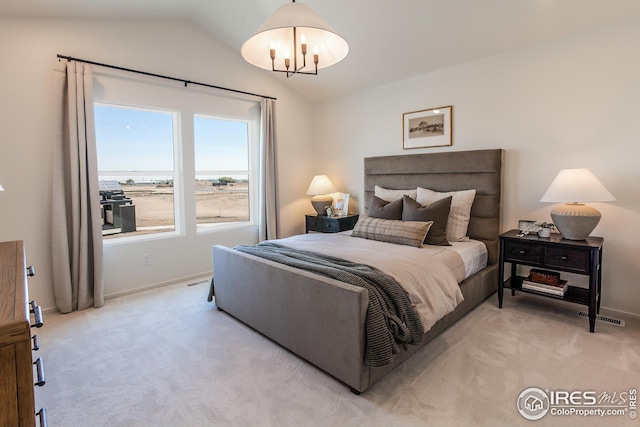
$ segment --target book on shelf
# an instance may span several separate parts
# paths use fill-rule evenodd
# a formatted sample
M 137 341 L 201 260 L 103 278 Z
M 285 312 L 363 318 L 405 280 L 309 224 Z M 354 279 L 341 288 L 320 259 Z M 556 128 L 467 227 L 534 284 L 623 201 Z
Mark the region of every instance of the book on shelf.
M 564 296 L 568 288 L 568 284 L 566 280 L 560 280 L 558 284 L 551 284 L 541 283 L 533 281 L 526 279 L 524 279 L 522 283 L 522 288 L 552 295 L 559 296 Z

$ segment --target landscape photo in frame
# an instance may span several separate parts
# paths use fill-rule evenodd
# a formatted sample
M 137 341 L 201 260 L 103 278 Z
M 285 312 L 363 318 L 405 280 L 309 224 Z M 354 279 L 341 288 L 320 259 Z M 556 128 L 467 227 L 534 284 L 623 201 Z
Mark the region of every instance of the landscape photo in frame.
M 452 145 L 452 106 L 436 108 L 412 112 L 403 114 L 403 149 L 435 147 Z

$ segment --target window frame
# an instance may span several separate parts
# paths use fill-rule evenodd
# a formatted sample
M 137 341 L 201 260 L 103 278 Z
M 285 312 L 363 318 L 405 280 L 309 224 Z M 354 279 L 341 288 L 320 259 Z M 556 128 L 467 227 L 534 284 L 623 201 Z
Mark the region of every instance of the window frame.
M 199 170 L 195 168 L 195 149 L 196 145 L 195 132 L 193 141 L 194 147 L 194 183 L 199 175 L 246 175 L 248 180 L 248 207 L 249 221 L 234 221 L 214 223 L 208 223 L 198 224 L 196 218 L 196 230 L 198 234 L 207 233 L 223 227 L 243 225 L 253 225 L 257 224 L 256 218 L 257 214 L 257 188 L 259 184 L 259 176 L 257 164 L 254 153 L 258 153 L 259 143 L 255 129 L 256 125 L 252 120 L 211 114 L 195 113 L 192 121 L 195 130 L 195 118 L 202 118 L 243 123 L 247 125 L 247 170 L 240 171 L 232 170 Z M 197 217 L 197 203 L 194 208 Z
M 182 218 L 183 211 L 180 208 L 183 199 L 181 190 L 183 177 L 178 173 L 182 159 L 180 147 L 181 143 L 180 132 L 180 111 L 171 109 L 129 105 L 100 101 L 94 101 L 94 107 L 97 106 L 155 113 L 155 112 L 172 115 L 172 155 L 173 171 L 167 171 L 154 170 L 142 171 L 107 171 L 98 169 L 98 177 L 123 177 L 121 176 L 142 177 L 171 176 L 173 183 L 173 230 L 137 235 L 128 235 L 124 234 L 113 236 L 105 240 L 103 237 L 103 243 L 110 242 L 118 242 L 124 239 L 131 240 L 143 240 L 161 237 L 173 237 L 185 234 Z
M 174 147 L 174 193 L 175 231 L 103 239 L 103 245 L 110 245 L 135 243 L 158 239 L 186 237 L 190 239 L 205 235 L 232 229 L 248 229 L 257 234 L 257 227 L 259 222 L 260 154 L 260 144 L 261 104 L 252 97 L 230 97 L 222 95 L 216 90 L 191 86 L 185 86 L 144 76 L 132 76 L 128 73 L 112 70 L 99 70 L 94 73 L 94 103 L 119 107 L 156 111 L 177 112 L 177 124 L 173 127 L 178 136 L 173 142 L 178 145 Z M 194 119 L 195 115 L 219 118 L 223 120 L 235 120 L 248 123 L 249 155 L 249 222 L 240 222 L 214 223 L 198 227 L 196 217 L 195 186 L 195 162 Z

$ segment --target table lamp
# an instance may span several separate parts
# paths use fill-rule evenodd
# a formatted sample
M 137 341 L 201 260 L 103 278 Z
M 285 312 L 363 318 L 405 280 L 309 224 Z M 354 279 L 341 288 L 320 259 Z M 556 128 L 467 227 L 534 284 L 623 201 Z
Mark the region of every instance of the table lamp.
M 571 240 L 585 240 L 600 221 L 601 215 L 599 211 L 583 203 L 590 202 L 598 202 L 615 201 L 615 198 L 588 169 L 582 168 L 580 169 L 567 169 L 561 170 L 542 197 L 540 202 L 561 202 L 565 204 L 553 208 L 550 214 L 554 224 L 558 229 L 563 238 Z
M 4 189 L 2 186 L 2 185 L 0 185 L 0 192 L 5 190 Z
M 337 192 L 335 187 L 326 175 L 315 175 L 305 194 L 313 196 L 311 202 L 318 215 L 326 215 L 326 207 L 331 205 L 333 200 L 329 194 Z

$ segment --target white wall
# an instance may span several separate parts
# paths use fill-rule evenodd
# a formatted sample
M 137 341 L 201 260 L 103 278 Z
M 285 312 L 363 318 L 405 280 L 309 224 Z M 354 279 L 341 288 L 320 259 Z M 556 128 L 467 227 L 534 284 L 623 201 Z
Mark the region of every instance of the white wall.
M 636 23 L 540 46 L 524 49 L 382 86 L 313 107 L 270 75 L 245 63 L 237 52 L 232 52 L 189 23 L 174 21 L 31 19 L 0 17 L 0 53 L 5 61 L 0 73 L 0 183 L 7 190 L 0 194 L 0 241 L 24 239 L 30 264 L 36 265 L 38 274 L 29 280 L 31 296 L 47 309 L 54 306 L 50 275 L 51 142 L 53 126 L 52 71 L 59 53 L 226 86 L 277 97 L 282 236 L 303 232 L 303 214 L 309 211 L 308 198 L 303 195 L 314 171 L 328 173 L 340 191 L 352 193 L 354 211 L 362 194 L 363 158 L 367 156 L 503 147 L 505 151 L 503 230 L 515 227 L 518 219 L 547 219 L 552 206 L 538 201 L 559 169 L 588 166 L 617 198 L 615 203 L 592 204 L 603 213 L 603 220 L 593 234 L 605 237 L 603 306 L 640 316 L 640 289 L 635 282 L 640 275 L 640 231 L 635 227 L 640 221 L 639 169 L 635 166 L 640 153 L 636 128 L 640 110 L 640 82 L 636 77 L 640 64 L 640 24 Z M 122 245 L 106 255 L 106 295 L 210 273 L 210 245 L 219 243 L 231 245 L 253 236 L 231 229 L 214 237 L 162 240 L 146 245 Z M 402 113 L 444 105 L 453 105 L 454 147 L 402 151 L 401 145 Z M 155 253 L 151 267 L 141 267 L 141 253 Z M 313 141 L 308 138 L 310 128 L 315 128 Z
M 638 187 L 640 150 L 638 119 L 640 115 L 640 49 L 640 21 L 626 25 L 547 44 L 519 50 L 389 84 L 316 105 L 315 110 L 316 170 L 326 172 L 341 191 L 351 193 L 356 200 L 363 198 L 363 158 L 371 156 L 491 148 L 505 148 L 502 230 L 517 228 L 518 219 L 550 220 L 549 213 L 553 206 L 538 201 L 560 169 L 588 167 L 616 197 L 616 202 L 591 204 L 602 212 L 603 218 L 593 234 L 605 238 L 602 307 L 640 316 L 640 262 L 640 191 Z M 402 151 L 402 113 L 447 105 L 453 105 L 453 147 Z
M 54 126 L 53 74 L 57 53 L 268 95 L 278 98 L 276 110 L 277 125 L 276 129 L 279 139 L 280 189 L 282 235 L 288 235 L 304 232 L 304 213 L 308 211 L 308 198 L 303 194 L 313 175 L 312 138 L 308 131 L 312 126 L 311 105 L 267 73 L 244 62 L 238 52 L 234 52 L 221 45 L 192 24 L 180 21 L 102 20 L 72 19 L 27 19 L 0 17 L 0 54 L 4 61 L 0 73 L 0 183 L 6 190 L 0 194 L 0 241 L 25 240 L 28 262 L 36 267 L 37 275 L 29 280 L 30 296 L 45 308 L 55 307 L 51 279 L 51 214 L 52 138 Z M 209 274 L 211 270 L 211 245 L 216 244 L 233 245 L 256 240 L 255 229 L 229 228 L 215 235 L 189 236 L 151 241 L 144 243 L 110 245 L 105 251 L 105 292 L 106 296 Z M 144 267 L 141 261 L 143 252 L 152 254 L 152 265 Z

